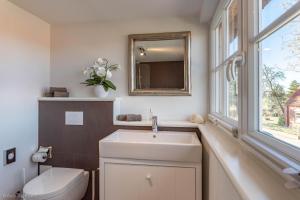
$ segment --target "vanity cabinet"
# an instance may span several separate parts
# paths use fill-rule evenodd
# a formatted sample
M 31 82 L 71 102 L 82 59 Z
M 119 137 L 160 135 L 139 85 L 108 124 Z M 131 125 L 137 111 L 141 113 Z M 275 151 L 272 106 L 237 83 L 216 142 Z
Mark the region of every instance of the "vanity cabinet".
M 233 184 L 222 166 L 220 162 L 215 155 L 205 140 L 206 139 L 202 139 L 202 143 L 204 147 L 203 150 L 203 176 L 204 196 L 204 200 L 242 200 L 242 199 L 239 194 L 236 190 Z
M 202 200 L 202 146 L 196 133 L 192 132 L 184 132 L 162 131 L 155 133 L 145 130 L 118 130 L 107 137 L 99 141 L 100 167 L 100 200 Z
M 209 179 L 209 193 L 210 197 L 209 200 L 242 200 L 238 193 L 237 192 L 231 181 L 224 170 L 217 158 L 212 154 L 211 153 L 210 160 L 211 168 L 209 174 L 210 178 Z
M 101 189 L 100 200 L 201 200 L 201 180 L 200 176 L 201 172 L 200 167 L 194 166 L 158 165 L 160 164 L 142 163 L 110 162 L 104 162 L 101 163 L 102 168 L 100 169 L 101 177 L 100 185 Z M 196 179 L 200 177 L 200 181 Z

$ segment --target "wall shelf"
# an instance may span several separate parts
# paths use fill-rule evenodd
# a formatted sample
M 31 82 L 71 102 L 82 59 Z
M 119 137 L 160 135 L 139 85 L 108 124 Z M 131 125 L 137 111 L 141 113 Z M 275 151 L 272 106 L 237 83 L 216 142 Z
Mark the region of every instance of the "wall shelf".
M 158 126 L 161 127 L 173 127 L 190 128 L 198 128 L 199 124 L 194 123 L 187 121 L 158 121 Z M 145 126 L 152 126 L 152 122 L 150 121 L 137 121 L 133 122 L 121 121 L 114 120 L 114 125 L 121 126 L 140 126 L 138 127 Z
M 103 98 L 87 97 L 83 97 L 85 98 L 79 97 L 41 97 L 37 100 L 42 101 L 80 101 L 78 102 L 87 101 L 114 101 L 117 99 L 115 98 Z

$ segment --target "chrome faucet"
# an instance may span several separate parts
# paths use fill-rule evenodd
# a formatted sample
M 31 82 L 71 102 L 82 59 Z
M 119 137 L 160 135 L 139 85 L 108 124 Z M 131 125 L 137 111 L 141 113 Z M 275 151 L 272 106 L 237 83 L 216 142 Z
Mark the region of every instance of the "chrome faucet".
M 158 131 L 158 117 L 157 116 L 153 116 L 152 119 L 152 131 L 155 133 L 159 132 Z

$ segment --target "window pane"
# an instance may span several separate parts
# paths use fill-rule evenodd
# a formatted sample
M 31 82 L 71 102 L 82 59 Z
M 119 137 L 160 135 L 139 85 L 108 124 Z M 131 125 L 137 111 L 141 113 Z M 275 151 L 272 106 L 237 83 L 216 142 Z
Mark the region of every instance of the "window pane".
M 237 121 L 238 119 L 238 83 L 237 85 L 238 81 L 237 80 L 233 80 L 235 81 L 228 82 L 227 87 L 227 113 L 228 117 L 232 119 Z
M 300 17 L 297 17 L 278 31 L 274 33 L 260 43 L 260 79 L 261 88 L 260 95 L 260 117 L 261 131 L 269 133 L 274 137 L 285 142 L 295 146 L 300 147 L 300 122 L 299 118 L 300 108 Z
M 216 99 L 216 112 L 222 114 L 223 116 L 224 110 L 224 71 L 225 70 L 221 69 L 220 70 L 216 72 L 216 95 L 215 93 Z
M 260 30 L 264 29 L 264 28 L 270 24 L 279 17 L 286 11 L 299 1 L 300 0 L 260 0 L 261 4 L 261 12 L 260 16 L 261 16 Z
M 224 24 L 220 23 L 217 28 L 216 31 L 216 66 L 220 65 L 223 61 L 224 57 L 223 54 L 224 56 L 224 38 L 223 40 L 224 36 L 223 25 Z
M 228 56 L 230 56 L 238 50 L 238 2 L 237 0 L 233 0 L 228 8 L 228 14 L 227 12 L 228 20 L 228 52 Z

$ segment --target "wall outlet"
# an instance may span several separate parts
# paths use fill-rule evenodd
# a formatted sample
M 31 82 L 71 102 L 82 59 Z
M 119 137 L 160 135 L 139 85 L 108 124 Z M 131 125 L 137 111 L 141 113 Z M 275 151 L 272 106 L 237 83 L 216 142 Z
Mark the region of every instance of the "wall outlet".
M 15 162 L 16 160 L 16 148 L 10 148 L 12 149 L 5 150 L 4 153 L 4 165 L 7 165 Z
M 78 112 L 66 111 L 65 114 L 65 125 L 73 125 L 82 126 L 83 124 L 83 112 Z

